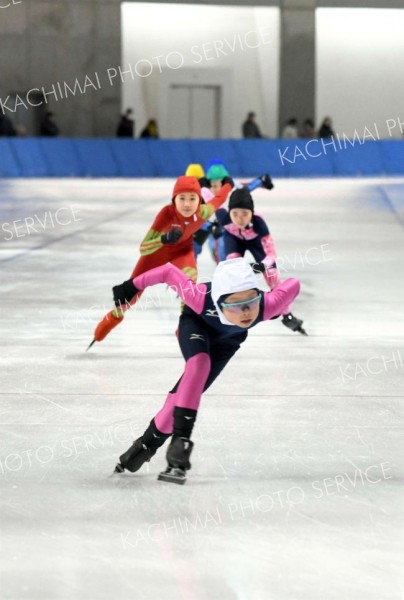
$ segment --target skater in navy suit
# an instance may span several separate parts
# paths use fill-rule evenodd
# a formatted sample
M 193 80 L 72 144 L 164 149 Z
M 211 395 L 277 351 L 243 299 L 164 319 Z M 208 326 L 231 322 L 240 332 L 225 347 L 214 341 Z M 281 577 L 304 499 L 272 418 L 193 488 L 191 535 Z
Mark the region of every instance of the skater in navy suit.
M 182 299 L 185 305 L 179 320 L 178 339 L 185 362 L 183 374 L 168 394 L 163 406 L 152 420 L 144 433 L 121 457 L 115 470 L 119 473 L 126 469 L 135 472 L 156 453 L 168 438 L 172 436 L 167 452 L 168 469 L 158 477 L 162 480 L 184 483 L 187 470 L 191 468 L 190 459 L 193 443 L 190 439 L 203 391 L 207 390 L 247 338 L 249 329 L 264 321 L 273 319 L 284 313 L 285 307 L 290 305 L 299 293 L 300 285 L 298 279 L 289 279 L 281 283 L 271 292 L 263 292 L 258 288 L 256 276 L 248 262 L 242 257 L 218 263 L 211 283 L 196 284 L 179 269 L 170 263 L 146 272 L 113 288 L 115 302 L 117 306 L 130 302 L 139 292 L 152 285 L 164 283 L 170 286 Z

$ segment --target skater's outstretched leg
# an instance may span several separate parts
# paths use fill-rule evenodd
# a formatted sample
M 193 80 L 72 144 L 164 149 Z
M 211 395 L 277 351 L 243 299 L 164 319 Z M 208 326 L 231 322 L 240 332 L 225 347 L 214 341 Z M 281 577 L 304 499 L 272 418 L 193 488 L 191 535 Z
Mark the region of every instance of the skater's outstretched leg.
M 93 338 L 95 342 L 100 342 L 123 320 L 124 316 L 122 309 L 114 309 L 105 315 L 99 323 L 95 329 Z
M 179 340 L 184 357 L 189 356 L 186 361 L 184 373 L 168 396 L 164 406 L 155 417 L 155 421 L 159 429 L 173 434 L 172 440 L 167 451 L 167 460 L 168 466 L 165 472 L 161 473 L 158 478 L 159 480 L 183 484 L 186 480 L 186 471 L 192 468 L 189 459 L 193 445 L 190 438 L 195 421 L 202 394 L 211 370 L 211 360 L 207 352 L 209 345 L 207 333 L 199 330 L 200 325 L 192 319 L 184 325 L 184 318 L 180 321 L 179 334 Z M 197 352 L 194 356 L 191 352 Z
M 158 448 L 162 446 L 171 435 L 160 431 L 156 426 L 153 418 L 148 427 L 142 436 L 136 440 L 126 452 L 120 456 L 119 463 L 116 465 L 115 472 L 122 473 L 125 469 L 131 472 L 137 472 L 145 462 L 149 462 L 156 452 Z
M 143 292 L 144 291 L 139 291 L 136 295 L 131 301 L 116 308 L 107 313 L 97 326 L 94 333 L 94 340 L 97 342 L 101 342 L 115 327 L 121 323 L 124 318 L 124 314 L 133 307 L 140 298 Z
M 95 330 L 93 340 L 87 350 L 96 342 L 100 342 L 106 338 L 112 330 L 116 327 L 123 321 L 125 313 L 129 310 L 136 304 L 143 294 L 143 290 L 139 290 L 131 300 L 121 304 L 111 311 L 100 321 Z M 196 282 L 197 278 L 197 272 L 194 254 L 191 250 L 190 252 L 171 258 L 171 262 L 177 266 L 192 280 Z M 141 257 L 130 277 L 131 280 L 144 272 L 149 270 L 157 266 L 160 266 L 160 262 L 153 261 L 147 257 Z
M 158 480 L 180 484 L 184 484 L 186 480 L 186 471 L 191 468 L 190 457 L 193 447 L 193 443 L 190 439 L 193 427 L 195 423 L 202 392 L 207 390 L 215 380 L 238 349 L 246 337 L 246 333 L 240 333 L 235 339 L 224 343 L 210 343 L 209 356 L 203 353 L 198 354 L 187 361 L 184 374 L 169 396 L 171 404 L 167 402 L 155 419 L 159 419 L 159 428 L 165 426 L 171 418 L 173 436 L 167 451 L 167 469 L 159 475 Z M 183 316 L 180 320 L 179 337 L 181 348 L 185 356 L 189 341 L 196 333 L 189 335 L 189 331 L 195 331 L 197 324 L 193 320 Z M 194 339 L 195 343 L 203 344 L 203 340 L 198 340 Z M 208 336 L 205 330 L 205 341 Z M 199 331 L 200 338 L 204 335 Z
M 174 388 L 168 395 L 164 405 L 151 422 L 143 435 L 135 441 L 131 447 L 121 457 L 114 471 L 119 473 L 126 469 L 135 473 L 146 461 L 150 461 L 160 446 L 174 433 L 178 437 L 190 435 L 195 418 L 191 414 L 196 416 L 196 410 L 199 405 L 202 392 L 210 371 L 210 357 L 205 353 L 198 353 L 187 361 L 184 373 Z M 175 410 L 178 410 L 177 421 L 175 421 Z M 183 408 L 183 405 L 194 408 Z M 185 411 L 183 417 L 181 411 Z

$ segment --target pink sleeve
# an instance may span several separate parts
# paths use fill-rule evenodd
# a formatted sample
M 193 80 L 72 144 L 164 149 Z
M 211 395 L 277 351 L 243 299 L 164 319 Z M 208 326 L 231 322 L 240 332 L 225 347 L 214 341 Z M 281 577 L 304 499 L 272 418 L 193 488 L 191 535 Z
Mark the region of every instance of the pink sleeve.
M 173 291 L 181 297 L 185 304 L 199 315 L 203 310 L 207 288 L 205 284 L 196 284 L 190 279 L 177 267 L 170 263 L 165 264 L 165 265 L 151 269 L 142 274 L 137 276 L 133 279 L 133 283 L 138 290 L 143 290 L 148 287 L 162 283 L 166 283 Z
M 202 197 L 206 204 L 208 202 L 213 198 L 214 198 L 214 195 L 209 188 L 202 187 L 201 189 L 201 193 Z
M 266 320 L 270 319 L 276 316 L 280 316 L 288 305 L 294 300 L 299 293 L 300 289 L 300 284 L 299 280 L 290 278 L 281 283 L 272 291 L 264 293 L 264 312 L 263 319 Z
M 262 246 L 265 253 L 265 257 L 262 262 L 268 267 L 271 267 L 274 262 L 276 262 L 276 249 L 271 235 L 269 234 L 261 239 Z

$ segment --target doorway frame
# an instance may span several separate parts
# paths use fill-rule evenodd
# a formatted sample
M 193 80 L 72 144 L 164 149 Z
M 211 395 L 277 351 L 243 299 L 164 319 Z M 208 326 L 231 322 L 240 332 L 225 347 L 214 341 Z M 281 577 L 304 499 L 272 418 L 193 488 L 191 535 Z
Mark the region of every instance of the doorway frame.
M 171 104 L 171 94 L 174 89 L 192 90 L 193 93 L 199 89 L 204 89 L 213 90 L 215 94 L 215 102 L 214 127 L 215 135 L 205 139 L 210 139 L 221 138 L 222 127 L 221 120 L 221 105 L 222 85 L 211 85 L 198 83 L 188 84 L 171 83 L 169 89 L 170 96 L 169 97 L 169 101 Z M 188 125 L 188 129 L 192 127 L 193 114 L 191 114 L 191 121 Z M 186 139 L 198 139 L 192 136 L 194 135 L 187 135 Z M 193 109 L 192 103 L 191 106 Z
M 220 88 L 220 103 L 218 119 L 221 125 L 221 130 L 217 139 L 226 139 L 231 137 L 231 115 L 233 87 L 234 83 L 231 69 L 221 68 L 187 68 L 181 67 L 181 69 L 175 70 L 166 68 L 162 70 L 160 77 L 159 102 L 159 126 L 162 138 L 168 138 L 169 131 L 168 126 L 170 117 L 169 112 L 169 103 L 170 87 L 173 85 L 186 86 L 211 86 Z

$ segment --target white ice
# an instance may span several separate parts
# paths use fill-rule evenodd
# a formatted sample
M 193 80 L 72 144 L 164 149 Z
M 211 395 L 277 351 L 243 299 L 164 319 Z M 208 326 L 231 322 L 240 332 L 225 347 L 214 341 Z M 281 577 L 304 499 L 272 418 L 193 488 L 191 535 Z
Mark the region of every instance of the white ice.
M 303 289 L 292 310 L 304 321 L 309 337 L 293 334 L 278 321 L 260 324 L 202 401 L 194 436 L 193 466 L 185 486 L 157 482 L 157 475 L 165 466 L 164 449 L 139 473 L 110 477 L 119 455 L 141 434 L 182 371 L 182 360 L 174 333 L 179 311 L 178 301 L 162 286 L 148 291 L 146 298 L 105 341 L 85 352 L 98 319 L 111 307 L 111 287 L 127 278 L 137 260 L 139 243 L 160 207 L 169 200 L 172 180 L 7 180 L 0 183 L 2 226 L 0 233 L 2 358 L 0 482 L 1 488 L 1 560 L 0 597 L 4 600 L 156 600 L 399 600 L 404 598 L 403 445 L 404 321 L 403 317 L 404 179 L 277 180 L 275 190 L 255 192 L 256 207 L 267 219 L 277 246 L 282 277 L 299 277 Z M 200 261 L 200 275 L 207 279 L 215 267 L 206 248 Z

